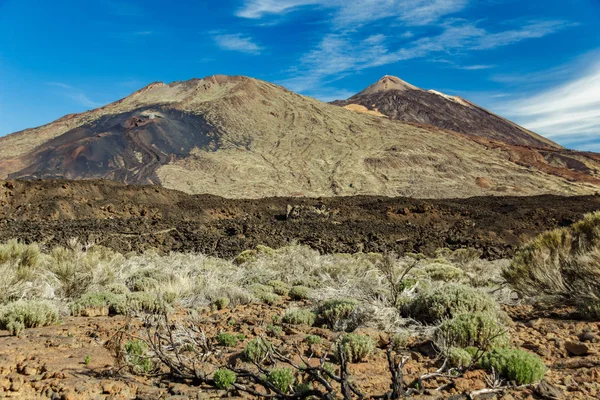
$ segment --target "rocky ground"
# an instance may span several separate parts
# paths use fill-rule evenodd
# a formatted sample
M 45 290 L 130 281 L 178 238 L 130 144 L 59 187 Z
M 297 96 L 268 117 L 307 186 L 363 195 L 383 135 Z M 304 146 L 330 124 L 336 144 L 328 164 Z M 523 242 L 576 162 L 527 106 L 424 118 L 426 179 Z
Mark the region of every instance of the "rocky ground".
M 116 333 L 125 326 L 126 318 L 122 316 L 100 316 L 96 317 L 66 317 L 60 325 L 26 330 L 22 337 L 9 336 L 7 332 L 0 330 L 0 397 L 20 399 L 195 399 L 203 398 L 240 397 L 241 393 L 220 391 L 188 382 L 178 382 L 165 376 L 147 377 L 136 376 L 116 367 L 113 346 Z M 489 374 L 480 370 L 474 370 L 454 379 L 440 378 L 425 380 L 422 392 L 414 397 L 420 399 L 591 399 L 600 397 L 600 324 L 547 317 L 538 318 L 531 308 L 520 306 L 507 310 L 515 322 L 511 330 L 512 344 L 540 355 L 549 371 L 540 385 L 494 391 L 477 396 L 471 395 L 474 391 L 490 387 Z M 266 326 L 272 323 L 272 315 L 281 315 L 290 304 L 289 298 L 285 303 L 273 306 L 255 304 L 219 311 L 203 310 L 198 321 L 209 338 L 222 331 L 245 335 L 244 339 L 233 348 L 219 347 L 209 361 L 212 365 L 241 364 L 239 354 L 246 343 L 254 337 L 271 335 L 270 340 L 278 346 L 291 348 L 298 343 L 300 351 L 320 356 L 325 353 L 338 334 L 322 328 L 282 324 L 281 337 L 268 332 Z M 364 362 L 350 364 L 349 371 L 355 384 L 368 395 L 386 392 L 390 383 L 385 352 L 381 349 L 390 339 L 378 331 L 362 328 L 359 332 L 371 336 L 378 341 L 380 348 Z M 405 351 L 410 358 L 404 369 L 404 380 L 407 384 L 423 374 L 435 371 L 438 367 L 428 344 L 413 339 Z M 324 340 L 322 344 L 309 347 L 303 341 L 307 334 L 320 335 Z M 145 331 L 140 320 L 135 320 L 129 331 L 133 336 L 143 336 Z
M 308 245 L 324 253 L 384 252 L 388 251 L 433 253 L 436 249 L 445 247 L 453 249 L 467 247 L 481 249 L 485 258 L 508 258 L 525 242 L 546 230 L 570 225 L 587 213 L 600 209 L 600 196 L 477 197 L 468 199 L 432 200 L 363 196 L 309 199 L 305 198 L 267 198 L 259 200 L 226 199 L 214 196 L 199 195 L 195 196 L 154 186 L 128 186 L 106 181 L 51 181 L 0 181 L 0 242 L 15 238 L 28 242 L 39 242 L 49 246 L 64 245 L 71 237 L 77 237 L 83 242 L 92 242 L 121 251 L 141 251 L 152 247 L 164 251 L 198 251 L 210 255 L 232 257 L 259 244 L 277 248 L 296 242 Z

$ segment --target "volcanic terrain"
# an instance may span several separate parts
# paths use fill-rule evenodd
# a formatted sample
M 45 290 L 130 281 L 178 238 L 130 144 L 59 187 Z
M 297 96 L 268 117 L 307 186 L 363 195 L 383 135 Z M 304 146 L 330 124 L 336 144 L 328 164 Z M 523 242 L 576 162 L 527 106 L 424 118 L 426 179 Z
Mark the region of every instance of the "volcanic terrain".
M 571 195 L 594 194 L 600 186 L 600 155 L 566 150 L 556 144 L 461 99 L 421 90 L 389 76 L 344 103 L 347 109 L 293 93 L 280 86 L 250 78 L 218 76 L 168 84 L 154 83 L 121 100 L 91 111 L 66 116 L 52 123 L 0 138 L 0 178 L 25 178 L 107 179 L 136 184 L 155 184 L 189 193 L 206 193 L 231 198 L 258 198 L 268 196 L 292 196 L 375 195 L 438 198 L 496 195 L 528 195 L 551 194 Z M 356 111 L 370 108 L 370 114 Z

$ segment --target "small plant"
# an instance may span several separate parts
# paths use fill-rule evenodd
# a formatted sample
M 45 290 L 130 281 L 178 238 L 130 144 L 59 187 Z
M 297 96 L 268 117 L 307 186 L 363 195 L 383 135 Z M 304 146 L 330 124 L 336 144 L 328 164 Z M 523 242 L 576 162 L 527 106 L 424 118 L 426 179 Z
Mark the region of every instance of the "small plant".
M 159 294 L 147 292 L 135 292 L 127 295 L 126 298 L 127 309 L 129 310 L 148 313 L 154 313 L 152 314 L 160 313 L 168 309 L 168 303 Z
M 224 389 L 227 390 L 233 387 L 235 383 L 237 378 L 236 374 L 232 371 L 224 368 L 220 368 L 214 372 L 213 377 L 214 382 L 216 387 L 220 389 Z
M 90 355 L 86 355 L 85 360 L 84 358 L 84 363 L 87 367 L 91 362 L 91 357 Z
M 269 305 L 273 305 L 278 303 L 281 299 L 277 294 L 273 293 L 273 287 L 266 285 L 259 284 L 255 284 L 250 287 L 253 294 L 261 301 Z
M 340 340 L 341 348 L 350 362 L 361 362 L 374 352 L 376 345 L 375 341 L 369 336 L 357 334 L 345 334 Z
M 286 296 L 288 295 L 291 289 L 289 285 L 282 281 L 278 280 L 272 280 L 267 284 L 273 288 L 273 292 L 277 294 L 277 295 Z
M 448 352 L 448 360 L 451 366 L 458 368 L 464 368 L 470 366 L 472 362 L 473 357 L 470 352 L 462 348 L 456 347 L 451 347 Z
M 331 329 L 336 330 L 353 330 L 357 326 L 350 326 L 352 317 L 359 304 L 357 300 L 353 299 L 336 299 L 332 300 L 328 300 L 321 305 L 318 310 L 318 316 L 320 321 L 321 321 Z
M 490 313 L 475 312 L 469 313 L 461 314 L 450 320 L 446 320 L 436 329 L 435 334 L 437 341 L 443 346 L 454 346 L 464 348 L 464 347 L 473 346 L 485 351 L 490 350 L 494 348 L 507 346 L 510 342 L 507 328 L 499 322 L 495 315 Z
M 435 288 L 419 292 L 415 298 L 403 307 L 404 314 L 424 323 L 434 323 L 445 318 L 452 318 L 460 314 L 478 312 L 487 312 L 497 314 L 499 313 L 499 307 L 491 296 L 481 290 L 458 284 L 446 284 Z
M 311 289 L 305 286 L 297 285 L 299 286 L 293 286 L 291 290 L 289 292 L 289 296 L 294 300 L 305 300 L 309 298 L 311 293 Z
M 272 351 L 273 345 L 268 341 L 262 338 L 256 338 L 247 343 L 246 347 L 244 348 L 243 353 L 244 357 L 249 361 L 257 363 L 262 363 L 270 352 Z
M 238 344 L 238 340 L 236 336 L 236 335 L 229 333 L 225 332 L 223 332 L 218 334 L 215 338 L 218 344 L 222 346 L 230 347 L 234 347 Z
M 26 328 L 33 328 L 51 325 L 57 323 L 59 320 L 58 312 L 55 306 L 48 302 L 30 300 L 32 301 L 20 300 L 1 307 L 0 308 L 0 329 L 7 329 L 11 335 L 16 336 L 20 335 Z
M 520 349 L 502 348 L 498 348 L 488 353 L 484 354 L 479 363 L 485 369 L 491 371 L 493 367 L 502 377 L 519 385 L 530 384 L 539 381 L 545 374 L 546 368 L 539 356 Z
M 125 351 L 127 355 L 128 360 L 132 367 L 135 373 L 148 374 L 153 370 L 153 364 L 151 360 L 147 356 L 148 345 L 142 340 L 135 339 L 133 340 L 129 340 L 125 345 Z
M 100 314 L 104 308 L 110 315 L 125 314 L 127 309 L 127 299 L 125 295 L 121 295 L 108 292 L 94 292 L 92 293 L 86 293 L 77 300 L 71 303 L 70 307 L 72 315 L 77 316 L 86 316 L 91 314 L 95 315 Z
M 225 297 L 219 297 L 214 300 L 213 299 L 212 305 L 218 310 L 222 310 L 226 308 L 229 304 L 230 301 L 229 298 Z
M 273 325 L 268 325 L 266 330 L 268 335 L 274 337 L 279 337 L 283 336 L 283 329 L 281 326 Z
M 307 335 L 305 338 L 306 343 L 310 346 L 317 345 L 321 344 L 323 341 L 321 337 L 317 335 Z
M 287 311 L 283 318 L 283 322 L 296 325 L 303 324 L 310 326 L 314 325 L 315 319 L 315 313 L 310 310 L 297 309 L 293 309 Z
M 293 386 L 295 379 L 292 370 L 288 368 L 275 368 L 270 371 L 266 379 L 283 393 L 287 394 Z
M 406 349 L 408 345 L 409 340 L 409 336 L 407 332 L 404 332 L 393 335 L 391 339 L 391 343 L 392 349 L 398 352 L 398 351 Z
M 239 341 L 244 341 L 246 338 L 247 337 L 243 334 L 237 334 L 236 337 L 238 340 Z

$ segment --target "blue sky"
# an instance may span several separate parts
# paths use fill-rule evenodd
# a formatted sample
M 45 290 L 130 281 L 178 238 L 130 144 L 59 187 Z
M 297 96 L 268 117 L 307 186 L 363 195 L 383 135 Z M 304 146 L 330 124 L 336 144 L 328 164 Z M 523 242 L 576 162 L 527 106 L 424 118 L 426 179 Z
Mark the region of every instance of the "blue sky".
M 395 75 L 417 86 L 464 97 L 574 149 L 600 151 L 600 0 L 298 0 L 144 1 L 88 0 L 0 0 L 0 135 L 47 123 L 68 113 L 81 112 L 117 100 L 151 82 L 183 80 L 215 74 L 244 75 L 266 80 L 323 100 L 346 98 L 385 75 Z

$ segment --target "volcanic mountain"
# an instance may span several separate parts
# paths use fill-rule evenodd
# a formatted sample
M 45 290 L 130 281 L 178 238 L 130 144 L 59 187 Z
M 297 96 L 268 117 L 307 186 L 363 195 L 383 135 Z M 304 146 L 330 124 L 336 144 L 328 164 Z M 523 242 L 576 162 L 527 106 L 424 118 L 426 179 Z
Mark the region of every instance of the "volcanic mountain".
M 496 115 L 458 96 L 450 96 L 435 90 L 423 90 L 404 81 L 397 77 L 387 75 L 357 94 L 346 100 L 332 102 L 348 109 L 386 116 L 392 119 L 408 122 L 427 124 L 433 125 L 440 128 L 517 145 L 557 149 L 561 146 L 514 123 Z
M 136 184 L 154 184 L 191 193 L 207 193 L 233 198 L 258 198 L 268 196 L 322 196 L 363 194 L 436 198 L 504 194 L 528 195 L 545 193 L 560 194 L 589 194 L 600 189 L 600 155 L 566 150 L 545 139 L 460 99 L 449 99 L 439 94 L 422 91 L 401 81 L 388 77 L 354 97 L 366 99 L 370 96 L 411 96 L 420 100 L 415 104 L 431 104 L 430 108 L 410 112 L 418 118 L 409 122 L 393 120 L 401 114 L 382 104 L 379 108 L 368 102 L 363 106 L 353 100 L 348 104 L 372 109 L 371 113 L 360 113 L 297 94 L 277 85 L 251 78 L 216 75 L 182 82 L 154 83 L 121 100 L 84 113 L 68 115 L 47 125 L 19 132 L 0 138 L 0 179 L 24 178 L 107 179 Z M 393 118 L 381 118 L 382 113 Z

